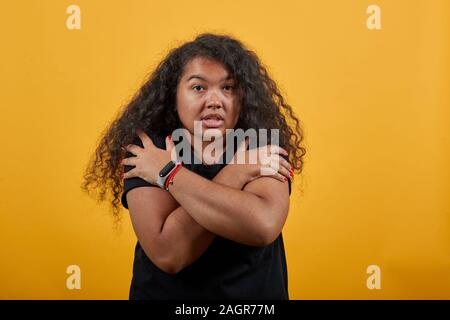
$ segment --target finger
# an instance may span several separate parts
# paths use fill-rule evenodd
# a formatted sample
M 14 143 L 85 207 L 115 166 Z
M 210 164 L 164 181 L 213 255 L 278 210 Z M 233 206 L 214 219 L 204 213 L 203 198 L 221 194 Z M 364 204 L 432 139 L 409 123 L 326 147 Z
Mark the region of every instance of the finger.
M 286 182 L 287 180 L 287 178 L 281 174 L 271 166 L 267 166 L 269 167 L 261 167 L 260 172 L 260 176 L 265 176 L 273 178 L 282 182 Z
M 283 182 L 283 183 L 288 181 L 288 178 L 287 178 L 281 174 L 278 173 L 274 176 L 272 176 L 276 179 L 282 182 Z
M 270 166 L 266 167 L 262 167 L 260 170 L 261 177 L 262 176 L 266 176 L 271 177 L 278 180 L 282 182 L 286 182 L 285 177 L 272 167 Z
M 270 166 L 275 171 L 281 174 L 287 178 L 287 179 L 291 179 L 293 175 L 292 171 L 290 169 L 290 164 L 284 159 L 283 159 L 281 155 L 274 155 L 274 153 L 271 157 Z
M 278 174 L 280 174 L 287 179 L 291 179 L 292 177 L 291 172 L 284 167 L 285 166 L 280 166 L 279 171 L 278 169 Z
M 261 166 L 260 169 L 260 176 L 273 176 L 277 174 L 278 170 L 273 168 L 273 167 L 269 165 L 270 166 Z
M 288 152 L 283 148 L 277 145 L 270 145 L 270 151 L 271 153 L 284 154 L 282 155 L 288 156 Z
M 138 128 L 137 127 L 136 132 L 137 134 L 141 140 L 143 144 L 144 148 L 149 148 L 154 147 L 153 141 L 151 139 L 142 129 Z
M 167 151 L 171 151 L 175 146 L 175 145 L 171 137 L 171 135 L 168 135 L 166 138 L 166 149 Z
M 129 166 L 136 166 L 136 158 L 138 157 L 128 157 L 130 158 L 125 158 L 120 161 L 120 164 Z
M 281 156 L 279 156 L 279 161 L 281 165 L 281 166 L 285 167 L 288 171 L 291 171 L 292 168 L 289 162 Z
M 138 155 L 138 154 L 142 148 L 136 145 L 132 144 L 129 144 L 122 147 L 125 151 L 127 151 L 131 153 L 131 154 Z
M 122 178 L 125 179 L 135 177 L 139 176 L 138 175 L 138 173 L 136 168 L 133 169 L 123 173 Z
M 178 160 L 177 151 L 174 143 L 171 136 L 172 135 L 168 135 L 165 140 L 166 142 L 166 149 L 168 152 L 169 150 L 171 155 L 171 159 L 172 161 L 176 161 Z

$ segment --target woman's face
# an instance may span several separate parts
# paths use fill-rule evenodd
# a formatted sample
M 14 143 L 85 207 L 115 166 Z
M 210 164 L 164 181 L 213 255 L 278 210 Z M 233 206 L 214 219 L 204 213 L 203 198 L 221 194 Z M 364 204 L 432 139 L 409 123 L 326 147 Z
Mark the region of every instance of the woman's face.
M 184 72 L 178 84 L 176 100 L 178 115 L 184 127 L 194 136 L 194 121 L 199 121 L 198 125 L 201 125 L 203 135 L 208 135 L 208 131 L 213 131 L 215 136 L 220 132 L 221 136 L 224 137 L 226 130 L 234 128 L 238 120 L 240 109 L 239 100 L 233 79 L 229 78 L 229 74 L 224 65 L 219 62 L 203 57 L 196 57 L 186 64 Z M 198 133 L 199 127 L 196 128 Z

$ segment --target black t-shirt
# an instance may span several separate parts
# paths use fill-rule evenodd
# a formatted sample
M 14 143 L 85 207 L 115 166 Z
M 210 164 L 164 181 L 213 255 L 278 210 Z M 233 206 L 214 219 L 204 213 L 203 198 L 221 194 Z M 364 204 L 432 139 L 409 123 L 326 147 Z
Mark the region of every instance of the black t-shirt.
M 135 247 L 135 254 L 133 266 L 133 275 L 129 295 L 129 299 L 150 299 L 155 300 L 180 299 L 184 300 L 197 299 L 267 299 L 288 300 L 288 282 L 286 260 L 282 234 L 281 232 L 276 240 L 269 245 L 264 247 L 248 246 L 216 235 L 213 241 L 206 251 L 195 261 L 176 274 L 169 274 L 158 268 L 147 256 L 138 241 Z M 222 157 L 222 163 L 209 165 L 190 163 L 192 164 L 183 164 L 186 168 L 210 180 L 226 165 L 226 153 L 231 151 L 226 149 Z M 150 186 L 157 187 L 140 178 L 136 177 L 124 180 L 124 189 L 121 200 L 124 207 L 128 209 L 126 198 L 126 193 L 133 188 L 143 186 Z M 156 147 L 165 149 L 165 137 L 146 130 Z M 132 143 L 142 147 L 142 141 L 137 137 Z M 125 171 L 132 170 L 132 166 L 125 166 Z M 291 186 L 288 178 L 289 188 L 289 195 L 291 192 Z M 236 142 L 232 153 L 236 153 Z M 128 152 L 127 157 L 134 156 Z M 192 161 L 195 156 L 192 151 Z

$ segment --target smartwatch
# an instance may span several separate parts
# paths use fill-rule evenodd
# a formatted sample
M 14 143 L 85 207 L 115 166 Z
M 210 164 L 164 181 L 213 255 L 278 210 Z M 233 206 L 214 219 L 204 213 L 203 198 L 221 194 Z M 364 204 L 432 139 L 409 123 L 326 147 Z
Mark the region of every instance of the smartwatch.
M 158 175 L 157 181 L 156 182 L 159 187 L 163 189 L 166 189 L 165 186 L 167 178 L 169 177 L 172 172 L 177 166 L 180 162 L 181 161 L 177 161 L 171 160 L 162 168 Z

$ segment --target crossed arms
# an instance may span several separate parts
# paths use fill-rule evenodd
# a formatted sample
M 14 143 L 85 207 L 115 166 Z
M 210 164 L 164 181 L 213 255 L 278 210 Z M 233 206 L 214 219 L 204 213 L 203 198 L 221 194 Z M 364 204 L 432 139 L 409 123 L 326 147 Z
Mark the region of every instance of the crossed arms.
M 260 177 L 247 183 L 243 170 L 249 168 L 238 164 L 228 164 L 211 181 L 183 167 L 177 174 L 168 192 L 157 187 L 140 187 L 130 190 L 126 195 L 133 228 L 140 243 L 147 256 L 162 270 L 168 273 L 177 273 L 200 257 L 210 245 L 216 235 L 244 244 L 254 246 L 265 246 L 271 243 L 278 237 L 286 220 L 289 208 L 289 185 L 271 177 Z

